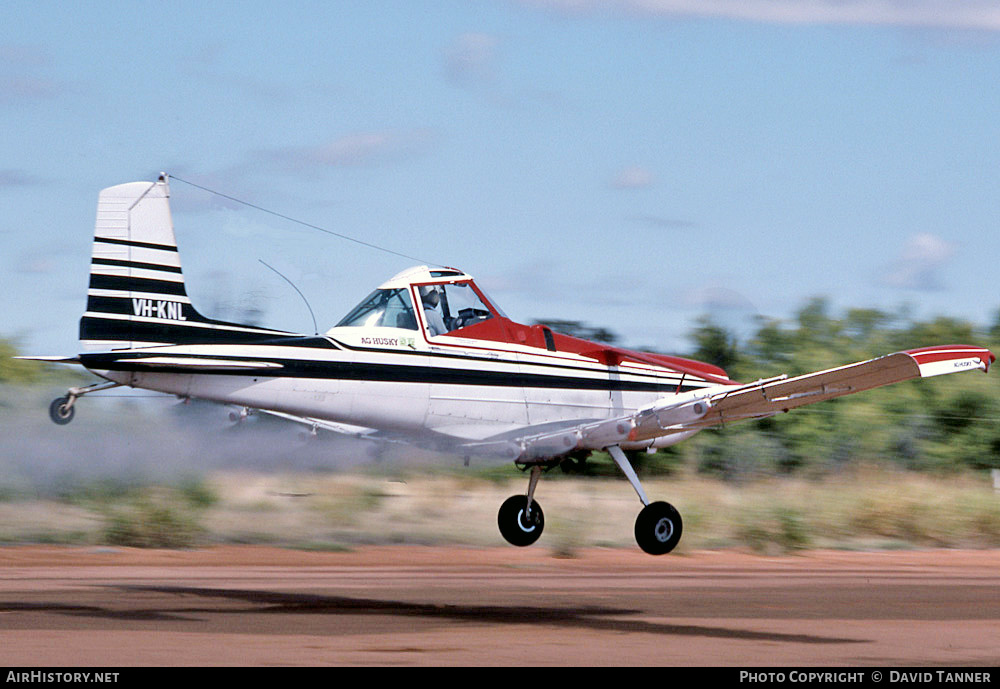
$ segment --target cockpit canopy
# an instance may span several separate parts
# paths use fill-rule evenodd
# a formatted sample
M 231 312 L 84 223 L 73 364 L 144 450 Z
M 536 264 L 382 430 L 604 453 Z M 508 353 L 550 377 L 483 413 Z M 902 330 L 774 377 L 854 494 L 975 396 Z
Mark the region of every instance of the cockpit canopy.
M 392 327 L 417 330 L 417 322 L 408 289 L 399 288 L 395 289 L 377 289 L 351 311 L 335 327 L 351 326 L 356 327 Z
M 386 327 L 416 330 L 425 327 L 429 336 L 444 335 L 504 314 L 478 288 L 471 277 L 455 269 L 431 270 L 424 266 L 400 273 L 374 291 L 340 321 L 336 327 Z
M 511 321 L 477 285 L 471 276 L 454 269 L 433 269 L 421 266 L 400 273 L 380 286 L 353 309 L 328 334 L 360 345 L 417 349 L 422 346 L 455 347 L 457 352 L 471 343 L 476 350 L 489 349 L 491 343 L 497 343 L 500 349 L 525 348 L 594 360 L 612 368 L 627 362 L 646 366 L 665 367 L 684 373 L 681 379 L 688 374 L 731 385 L 724 370 L 712 365 L 669 356 L 634 351 L 561 334 L 542 324 L 524 325 Z M 340 328 L 384 328 L 404 331 L 394 333 L 336 332 Z

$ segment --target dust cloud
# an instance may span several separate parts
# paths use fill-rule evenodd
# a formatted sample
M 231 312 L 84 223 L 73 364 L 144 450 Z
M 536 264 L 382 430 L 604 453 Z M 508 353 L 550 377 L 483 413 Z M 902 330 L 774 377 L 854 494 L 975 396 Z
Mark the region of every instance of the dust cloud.
M 130 390 L 120 395 L 100 393 L 77 399 L 73 422 L 60 426 L 48 419 L 48 402 L 65 394 L 65 388 L 23 389 L 0 387 L 0 492 L 49 496 L 65 494 L 84 482 L 109 481 L 124 483 L 170 482 L 224 470 L 247 470 L 263 472 L 335 472 L 384 467 L 388 472 L 394 468 L 428 464 L 461 464 L 461 458 L 397 443 L 384 443 L 344 436 L 321 430 L 313 436 L 307 426 L 262 414 L 253 414 L 235 423 L 230 416 L 237 409 L 195 399 L 184 403 L 171 396 Z

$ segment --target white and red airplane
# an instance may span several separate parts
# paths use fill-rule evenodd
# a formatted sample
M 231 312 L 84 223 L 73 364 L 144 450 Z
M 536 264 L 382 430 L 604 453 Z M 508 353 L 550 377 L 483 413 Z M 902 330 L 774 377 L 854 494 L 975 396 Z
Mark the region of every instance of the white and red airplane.
M 400 435 L 469 457 L 504 457 L 531 471 L 527 494 L 510 497 L 498 510 L 501 534 L 513 545 L 530 545 L 541 535 L 545 518 L 534 494 L 541 471 L 593 450 L 606 450 L 627 477 L 644 505 L 635 522 L 635 537 L 642 550 L 657 555 L 672 551 L 682 535 L 682 519 L 670 503 L 649 501 L 624 451 L 668 447 L 708 427 L 732 421 L 764 418 L 797 407 L 913 378 L 989 368 L 995 357 L 988 349 L 966 345 L 926 347 L 791 378 L 782 376 L 740 385 L 715 366 L 682 358 L 627 350 L 563 335 L 541 325 L 525 326 L 510 320 L 467 274 L 455 269 L 413 268 L 388 279 L 324 335 L 305 335 L 221 321 L 200 315 L 186 293 L 169 207 L 169 187 L 165 174 L 158 181 L 126 183 L 103 190 L 99 197 L 86 312 L 80 321 L 80 340 L 86 352 L 72 357 L 23 357 L 80 364 L 107 382 L 70 390 L 49 407 L 53 420 L 61 424 L 72 420 L 76 400 L 87 393 L 122 385 L 259 410 L 332 431 Z

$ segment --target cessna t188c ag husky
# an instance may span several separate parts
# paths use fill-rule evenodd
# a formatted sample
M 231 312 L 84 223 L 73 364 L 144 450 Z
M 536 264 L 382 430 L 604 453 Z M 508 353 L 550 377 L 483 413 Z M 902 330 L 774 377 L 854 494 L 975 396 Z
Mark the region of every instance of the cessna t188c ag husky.
M 739 420 L 760 419 L 801 406 L 913 378 L 988 368 L 996 357 L 987 349 L 965 345 L 927 347 L 792 378 L 782 376 L 740 385 L 715 366 L 675 357 L 628 350 L 562 335 L 542 325 L 525 326 L 510 320 L 469 275 L 455 269 L 413 268 L 387 280 L 323 335 L 303 335 L 211 319 L 198 312 L 187 297 L 169 209 L 168 181 L 135 182 L 104 189 L 99 197 L 87 306 L 79 328 L 84 353 L 74 357 L 27 357 L 82 365 L 107 382 L 72 390 L 52 403 L 50 411 L 56 423 L 68 423 L 82 394 L 121 385 L 259 410 L 332 431 L 403 436 L 469 457 L 503 457 L 530 471 L 527 493 L 511 497 L 499 508 L 499 530 L 510 543 L 522 546 L 535 542 L 544 528 L 543 511 L 533 496 L 541 471 L 598 449 L 608 451 L 644 504 L 635 523 L 635 537 L 642 550 L 657 555 L 672 551 L 682 535 L 682 518 L 668 502 L 650 502 L 624 451 L 670 446 L 708 427 Z

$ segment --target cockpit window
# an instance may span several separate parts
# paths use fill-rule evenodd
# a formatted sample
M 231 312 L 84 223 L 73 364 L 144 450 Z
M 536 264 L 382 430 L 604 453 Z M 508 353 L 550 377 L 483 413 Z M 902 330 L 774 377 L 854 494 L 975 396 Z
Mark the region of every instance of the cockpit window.
M 493 313 L 472 287 L 470 282 L 420 286 L 419 290 L 429 334 L 433 336 L 451 332 L 493 317 Z
M 360 327 L 392 327 L 413 330 L 418 329 L 408 289 L 379 289 L 371 294 L 338 323 L 337 327 L 349 326 Z

